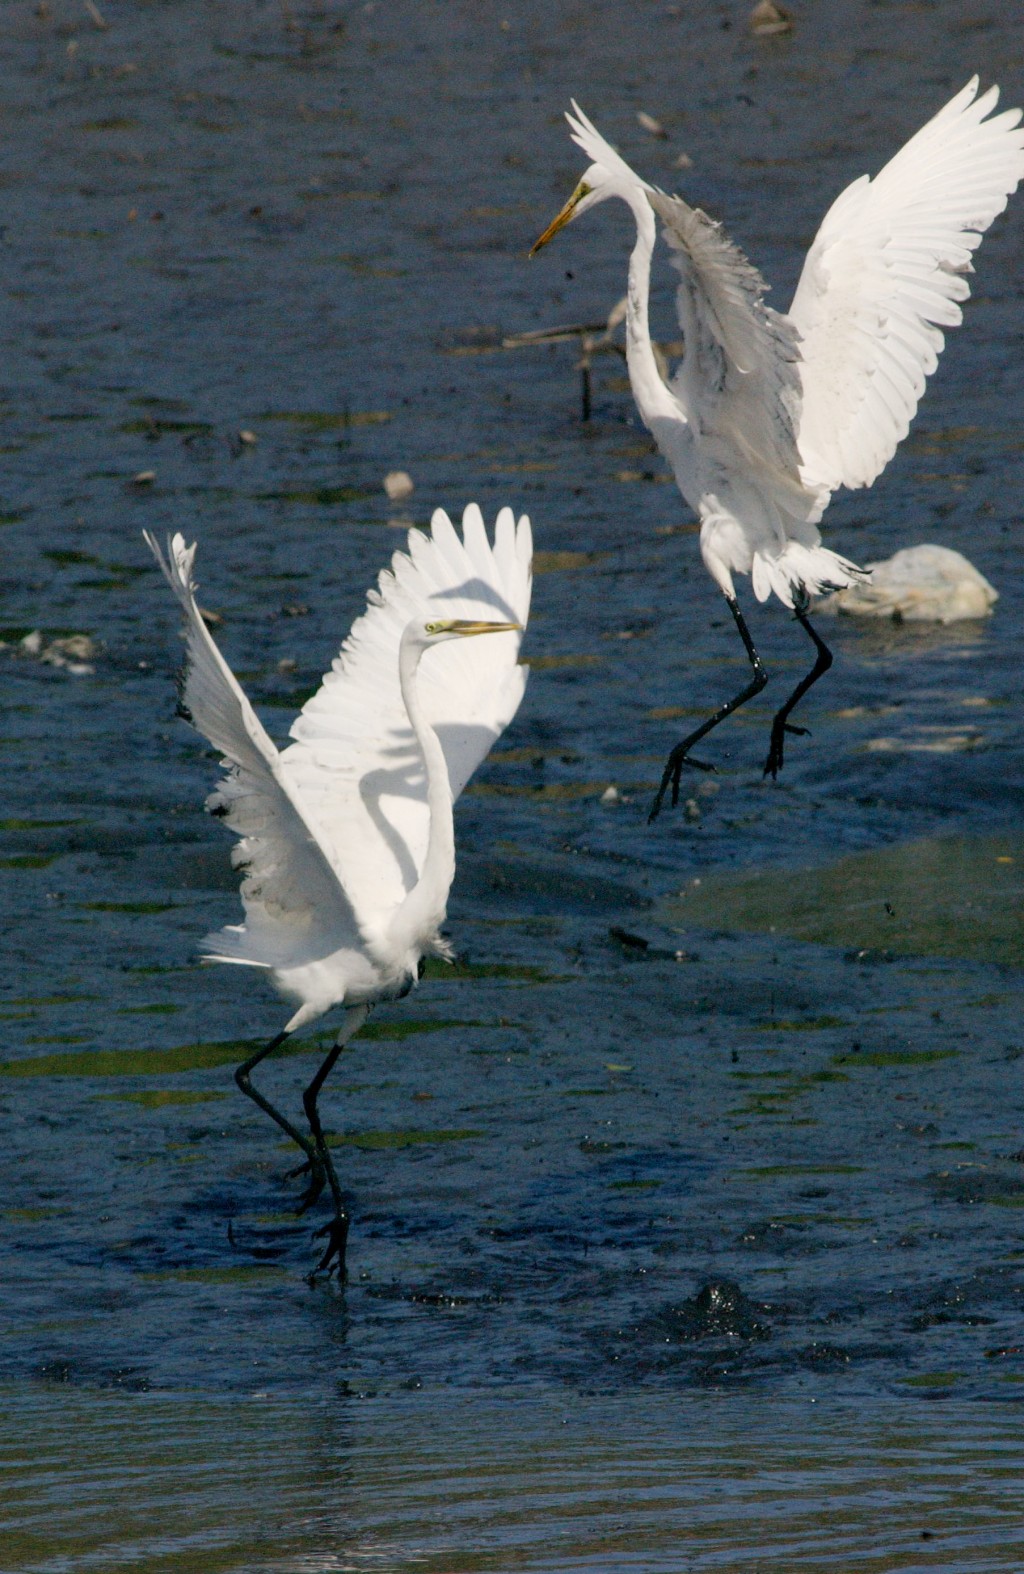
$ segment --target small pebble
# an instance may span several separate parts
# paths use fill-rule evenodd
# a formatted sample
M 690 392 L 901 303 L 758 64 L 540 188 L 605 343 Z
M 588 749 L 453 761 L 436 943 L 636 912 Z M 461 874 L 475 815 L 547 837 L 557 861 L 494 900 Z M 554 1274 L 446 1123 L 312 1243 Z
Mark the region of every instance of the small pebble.
M 47 653 L 55 652 L 76 661 L 89 661 L 95 659 L 99 651 L 99 645 L 87 634 L 76 634 L 55 640 L 49 645 Z
M 613 785 L 609 785 L 601 795 L 600 802 L 605 805 L 618 805 L 622 801 L 621 796 L 617 788 Z
M 238 439 L 241 444 L 249 446 L 255 445 L 258 440 L 256 435 L 251 430 L 243 429 L 238 432 Z
M 792 31 L 793 23 L 788 13 L 770 0 L 761 0 L 750 13 L 749 22 L 750 31 L 756 36 L 766 37 L 783 35 Z
M 151 470 L 145 470 L 138 473 L 132 477 L 132 485 L 138 487 L 146 487 L 152 485 L 156 479 L 156 472 Z
M 384 477 L 383 486 L 387 497 L 392 501 L 402 501 L 411 495 L 414 490 L 414 484 L 409 474 L 404 471 L 391 471 Z
M 638 111 L 636 116 L 638 124 L 651 135 L 660 139 L 667 139 L 668 133 L 660 122 L 654 117 L 642 111 Z

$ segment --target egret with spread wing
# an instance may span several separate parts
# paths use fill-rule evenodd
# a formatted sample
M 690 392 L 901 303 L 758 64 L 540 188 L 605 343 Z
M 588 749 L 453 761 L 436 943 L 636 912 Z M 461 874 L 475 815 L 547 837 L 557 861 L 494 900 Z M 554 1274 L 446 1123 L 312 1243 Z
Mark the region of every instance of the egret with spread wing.
M 415 985 L 424 955 L 451 956 L 440 930 L 455 869 L 453 803 L 519 707 L 528 671 L 516 662 L 530 603 L 532 546 L 529 519 L 500 511 L 492 545 L 477 506 L 464 511 L 461 540 L 443 510 L 433 515 L 430 537 L 410 531 L 408 555 L 396 552 L 319 689 L 291 726 L 292 743 L 279 752 L 263 728 L 203 621 L 195 600 L 194 554 L 178 533 L 168 543 L 167 557 L 149 532 L 145 537 L 185 614 L 188 649 L 179 710 L 222 753 L 227 774 L 206 804 L 239 838 L 232 860 L 241 870 L 245 923 L 206 937 L 206 958 L 266 970 L 277 989 L 297 1006 L 283 1030 L 236 1071 L 237 1084 L 300 1146 L 310 1166 L 307 1208 L 329 1184 L 335 1212 L 317 1272 L 336 1266 L 343 1277 L 349 1217 L 317 1110 L 318 1093 L 345 1045 L 377 1003 L 402 997 Z M 250 1082 L 253 1068 L 293 1033 L 334 1006 L 344 1007 L 340 1033 L 303 1095 L 309 1138 L 277 1110 Z M 469 648 L 470 637 L 494 636 Z
M 831 654 L 807 619 L 809 597 L 863 580 L 865 572 L 822 545 L 817 525 L 835 488 L 868 486 L 875 480 L 906 433 L 944 342 L 942 329 L 960 323 L 972 253 L 1024 175 L 1024 140 L 1020 109 L 995 114 L 996 87 L 979 96 L 975 77 L 872 179 L 860 176 L 834 201 L 811 247 L 788 315 L 764 305 L 765 283 L 759 273 L 706 214 L 638 178 L 575 104 L 568 118 L 574 141 L 593 161 L 566 205 L 533 247 L 535 253 L 571 219 L 613 196 L 628 203 L 638 227 L 628 273 L 627 360 L 634 397 L 686 500 L 698 514 L 703 562 L 726 598 L 753 672 L 746 686 L 678 744 L 669 757 L 650 817 L 655 818 L 669 789 L 676 804 L 683 765 L 711 769 L 689 753 L 700 738 L 762 689 L 768 679 L 736 599 L 733 574 L 749 574 L 759 602 L 773 593 L 789 608 L 815 645 L 815 664 L 774 717 L 764 774 L 775 777 L 783 764 L 785 735 L 805 731 L 788 721 L 795 705 L 831 664 Z M 676 302 L 685 343 L 683 359 L 669 382 L 660 375 L 652 350 L 647 304 L 657 216 L 681 279 Z

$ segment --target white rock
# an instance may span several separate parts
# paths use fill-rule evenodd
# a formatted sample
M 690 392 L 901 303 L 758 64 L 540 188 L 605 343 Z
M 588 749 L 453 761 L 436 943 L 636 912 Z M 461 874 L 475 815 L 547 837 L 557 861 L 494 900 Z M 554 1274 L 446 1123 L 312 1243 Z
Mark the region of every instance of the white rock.
M 827 596 L 819 604 L 819 610 L 868 617 L 887 617 L 896 620 L 948 623 L 988 616 L 999 592 L 958 552 L 932 543 L 900 550 L 887 561 L 866 564 L 872 579 Z
M 383 486 L 387 496 L 392 501 L 401 501 L 410 496 L 414 490 L 414 483 L 408 473 L 404 471 L 391 471 L 384 477 Z
M 617 788 L 613 785 L 609 785 L 601 795 L 600 802 L 605 805 L 617 805 L 622 801 L 621 796 Z

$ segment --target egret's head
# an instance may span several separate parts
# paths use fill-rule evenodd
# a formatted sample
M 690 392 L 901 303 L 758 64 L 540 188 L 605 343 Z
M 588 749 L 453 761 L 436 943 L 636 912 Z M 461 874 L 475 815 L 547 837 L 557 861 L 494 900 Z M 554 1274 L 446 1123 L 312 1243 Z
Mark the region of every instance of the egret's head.
M 605 171 L 598 165 L 591 165 L 566 203 L 547 228 L 534 243 L 529 253 L 530 258 L 541 249 L 564 227 L 574 218 L 614 193 L 608 189 Z
M 522 625 L 516 622 L 497 622 L 456 619 L 432 621 L 425 624 L 424 631 L 428 643 L 434 643 L 445 639 L 462 638 L 483 634 L 516 631 L 522 631 Z
M 611 197 L 618 197 L 633 205 L 639 195 L 650 189 L 600 134 L 573 99 L 571 112 L 566 115 L 574 141 L 592 161 L 566 204 L 532 247 L 529 255 L 532 256 L 544 246 L 571 220 Z

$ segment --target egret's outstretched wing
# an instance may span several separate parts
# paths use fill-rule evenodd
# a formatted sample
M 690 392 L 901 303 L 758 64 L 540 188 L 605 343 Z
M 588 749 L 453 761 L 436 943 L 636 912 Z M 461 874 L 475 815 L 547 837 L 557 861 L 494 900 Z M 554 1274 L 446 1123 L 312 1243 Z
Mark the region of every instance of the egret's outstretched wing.
M 409 622 L 461 619 L 526 623 L 530 602 L 532 543 L 528 518 L 516 522 L 507 507 L 499 513 L 492 547 L 479 509 L 473 504 L 464 511 L 461 541 L 444 511 L 434 512 L 430 535 L 410 531 L 408 554 L 396 553 L 315 696 L 305 706 L 291 729 L 295 742 L 281 753 L 282 769 L 305 803 L 312 805 L 365 932 L 382 938 L 395 910 L 417 881 L 427 846 L 429 819 L 423 762 L 399 689 L 398 653 L 402 631 Z M 521 633 L 507 632 L 480 639 L 447 641 L 424 652 L 416 678 L 425 715 L 438 734 L 445 755 L 454 799 L 515 713 L 525 688 L 526 669 L 517 665 Z
M 999 93 L 994 86 L 978 98 L 975 77 L 872 180 L 862 175 L 832 205 L 808 254 L 789 315 L 801 335 L 803 403 L 797 438 L 807 481 L 830 488 L 869 486 L 883 469 L 907 431 L 944 341 L 942 328 L 959 324 L 973 250 L 1024 175 L 1024 130 L 1019 129 L 1020 109 L 992 115 Z
M 760 274 L 713 220 L 681 199 L 649 189 L 647 197 L 662 222 L 662 232 L 682 281 L 677 292 L 677 308 L 686 350 L 671 385 L 712 465 L 717 444 L 732 476 L 752 483 L 764 500 L 773 502 L 787 523 L 817 517 L 816 498 L 801 483 L 796 435 L 801 399 L 798 336 L 788 320 L 764 304 L 766 285 Z
M 197 608 L 192 572 L 196 546 L 187 547 L 180 533 L 169 540 L 167 557 L 149 531 L 143 534 L 186 616 L 187 659 L 181 691 L 181 711 L 224 757 L 229 774 L 207 802 L 240 839 L 233 853 L 233 863 L 244 870 L 241 893 L 246 915 L 246 928 L 231 927 L 206 938 L 207 953 L 220 959 L 276 967 L 300 964 L 361 943 L 359 926 L 323 845 L 322 837 L 307 806 L 300 801 L 281 766 L 281 758 L 216 645 Z

